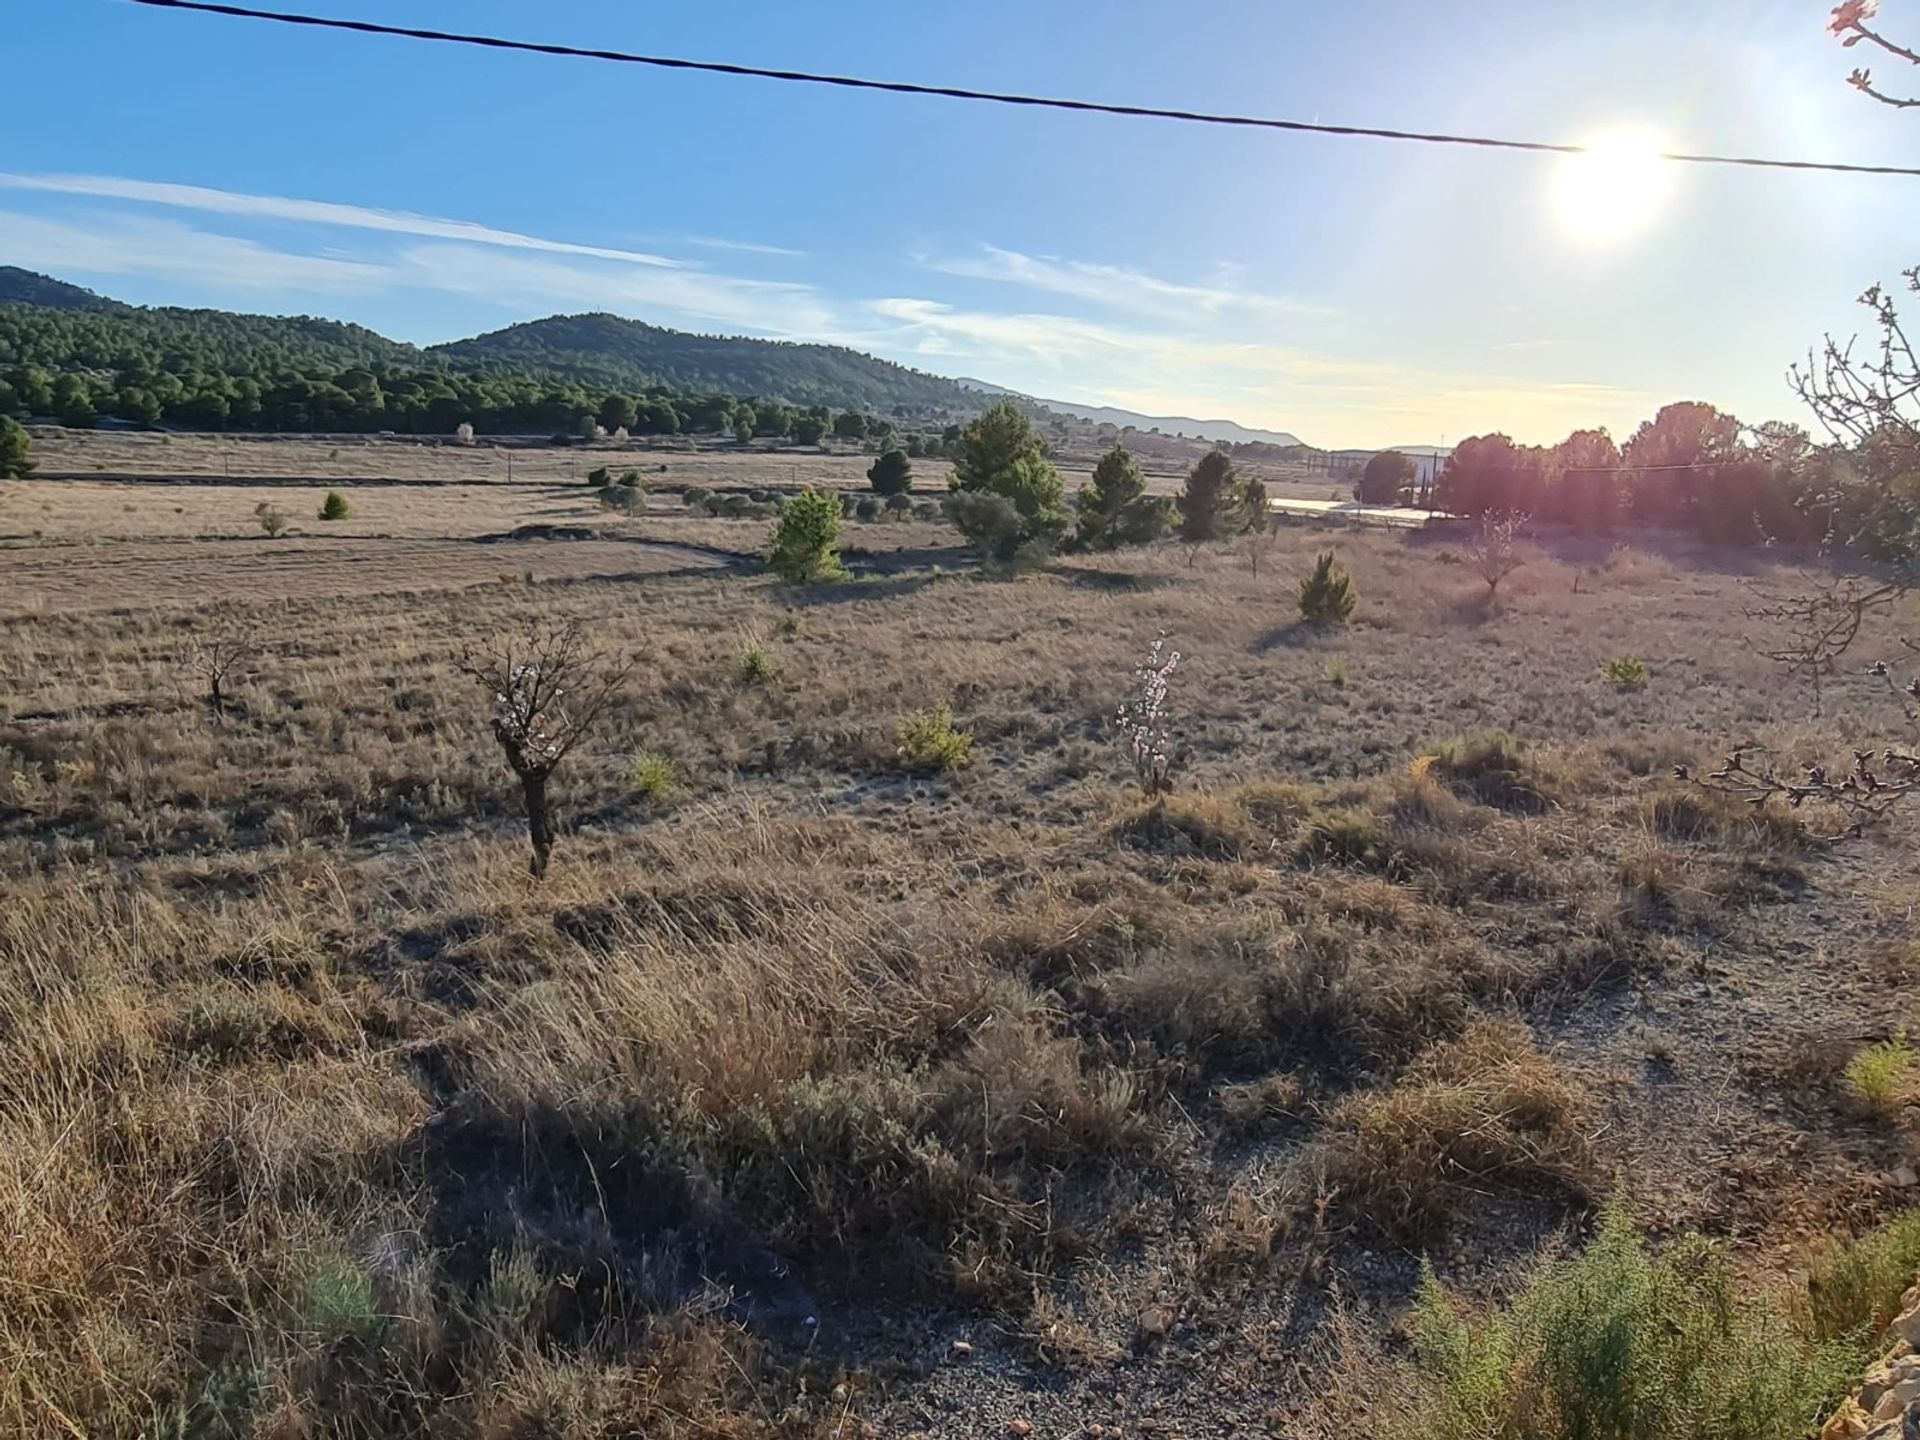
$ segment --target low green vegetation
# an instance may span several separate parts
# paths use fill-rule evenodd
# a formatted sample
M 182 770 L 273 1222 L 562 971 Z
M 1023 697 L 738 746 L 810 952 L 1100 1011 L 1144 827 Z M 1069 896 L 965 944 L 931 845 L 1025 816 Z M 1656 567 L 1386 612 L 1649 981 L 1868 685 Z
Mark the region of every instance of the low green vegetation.
M 1906 1095 L 1914 1063 L 1914 1051 L 1906 1032 L 1902 1031 L 1888 1039 L 1867 1047 L 1854 1056 L 1845 1069 L 1845 1080 L 1856 1098 L 1876 1110 L 1892 1111 Z
M 344 495 L 337 491 L 328 491 L 318 512 L 318 518 L 323 521 L 336 521 L 348 519 L 351 513 L 351 507 Z
M 972 732 L 955 727 L 949 705 L 944 701 L 931 709 L 915 713 L 902 722 L 898 730 L 899 756 L 909 770 L 927 773 L 948 772 L 965 766 L 970 761 L 973 739 Z
M 644 798 L 657 803 L 670 799 L 679 786 L 677 772 L 669 760 L 655 752 L 643 749 L 635 751 L 629 759 L 629 774 L 634 791 Z
M 1602 671 L 1604 679 L 1610 684 L 1621 690 L 1640 690 L 1648 684 L 1650 676 L 1645 662 L 1634 656 L 1624 655 L 1611 658 L 1605 662 Z
M 1857 1342 L 1809 1335 L 1782 1300 L 1738 1276 L 1724 1251 L 1703 1240 L 1688 1239 L 1657 1255 L 1650 1252 L 1622 1207 L 1605 1210 L 1598 1235 L 1580 1255 L 1544 1266 L 1508 1304 L 1474 1318 L 1426 1271 L 1415 1315 L 1417 1349 L 1426 1383 L 1406 1440 L 1669 1440 L 1800 1440 L 1809 1435 L 1856 1375 L 1865 1352 Z

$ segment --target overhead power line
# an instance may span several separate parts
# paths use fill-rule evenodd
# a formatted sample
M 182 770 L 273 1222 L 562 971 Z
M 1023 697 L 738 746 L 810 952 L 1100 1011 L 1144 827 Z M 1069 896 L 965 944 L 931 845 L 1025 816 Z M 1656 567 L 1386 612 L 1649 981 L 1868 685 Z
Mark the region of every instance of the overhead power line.
M 142 6 L 324 29 L 678 70 L 1014 106 L 1244 128 L 1566 155 L 1586 154 L 1588 147 L 1576 144 L 1312 122 L 873 79 L 547 43 L 268 10 L 204 0 L 130 0 Z M 1663 152 L 1660 159 L 1684 163 L 1786 170 L 1920 177 L 1920 167 L 1799 160 L 1705 153 Z

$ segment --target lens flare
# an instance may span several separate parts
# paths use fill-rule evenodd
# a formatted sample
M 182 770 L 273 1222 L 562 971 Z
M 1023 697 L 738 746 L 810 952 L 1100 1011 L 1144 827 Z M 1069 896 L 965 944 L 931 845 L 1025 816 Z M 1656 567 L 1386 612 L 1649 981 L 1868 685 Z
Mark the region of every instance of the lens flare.
M 1674 185 L 1673 165 L 1658 158 L 1663 147 L 1657 138 L 1645 132 L 1619 131 L 1594 138 L 1583 152 L 1560 159 L 1553 178 L 1553 209 L 1562 227 L 1577 240 L 1593 244 L 1611 244 L 1627 239 L 1649 228 L 1663 208 Z

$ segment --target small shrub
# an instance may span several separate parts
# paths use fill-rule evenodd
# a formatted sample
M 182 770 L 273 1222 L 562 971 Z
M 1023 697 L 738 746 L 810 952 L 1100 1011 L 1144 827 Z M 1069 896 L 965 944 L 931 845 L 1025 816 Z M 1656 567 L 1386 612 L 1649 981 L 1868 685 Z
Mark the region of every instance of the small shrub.
M 642 478 L 638 469 L 627 469 L 620 477 L 618 484 L 623 487 L 636 488 L 642 484 Z
M 1849 1087 L 1856 1098 L 1873 1109 L 1884 1112 L 1893 1111 L 1904 1096 L 1909 1082 L 1914 1061 L 1914 1051 L 1906 1033 L 1901 1031 L 1889 1039 L 1864 1048 L 1847 1065 L 1844 1074 Z
M 858 500 L 855 506 L 855 513 L 858 519 L 869 522 L 878 518 L 881 513 L 881 502 L 871 495 Z
M 1857 1339 L 1872 1348 L 1901 1310 L 1901 1301 L 1920 1267 L 1920 1209 L 1911 1209 L 1850 1243 L 1830 1248 L 1812 1267 L 1808 1282 L 1809 1313 L 1815 1336 L 1822 1340 Z
M 1338 656 L 1327 660 L 1322 667 L 1322 677 L 1326 683 L 1336 688 L 1344 688 L 1350 679 L 1350 670 L 1346 661 Z
M 1298 600 L 1300 614 L 1309 624 L 1332 625 L 1344 623 L 1350 616 L 1358 599 L 1348 574 L 1335 565 L 1333 552 L 1324 552 L 1318 558 L 1313 572 L 1300 582 Z
M 735 677 L 740 684 L 747 686 L 765 686 L 777 678 L 779 669 L 777 661 L 757 640 L 749 640 L 743 646 L 736 660 Z
M 589 471 L 586 476 L 586 483 L 597 488 L 603 488 L 611 483 L 611 472 L 607 466 L 599 466 Z
M 683 501 L 689 508 L 704 507 L 712 493 L 706 486 L 688 486 L 683 493 Z
M 658 803 L 670 799 L 678 787 L 677 773 L 669 760 L 654 752 L 639 749 L 629 759 L 629 778 L 636 793 L 649 800 Z
M 851 576 L 839 556 L 840 507 L 832 496 L 807 489 L 781 509 L 769 544 L 768 566 L 790 584 L 806 584 L 845 580 Z
M 1428 1385 L 1415 1422 L 1404 1433 L 1425 1440 L 1759 1440 L 1800 1440 L 1846 1386 L 1859 1357 L 1852 1347 L 1803 1337 L 1784 1306 L 1737 1274 L 1722 1249 L 1694 1237 L 1652 1257 L 1621 1207 L 1606 1210 L 1598 1235 L 1581 1255 L 1543 1267 L 1509 1304 L 1478 1320 L 1464 1316 L 1427 1268 L 1414 1315 L 1417 1350 Z
M 888 496 L 884 502 L 886 511 L 894 518 L 904 518 L 913 512 L 916 507 L 911 495 L 906 493 L 897 493 Z
M 264 503 L 256 509 L 257 522 L 264 533 L 271 538 L 277 538 L 287 531 L 289 524 L 287 517 L 281 511 L 269 504 Z
M 1602 667 L 1603 678 L 1610 684 L 1621 690 L 1639 690 L 1647 685 L 1650 677 L 1648 668 L 1642 660 L 1629 654 L 1608 659 Z
M 944 772 L 960 768 L 969 763 L 973 738 L 971 732 L 954 727 L 950 706 L 944 701 L 931 710 L 918 712 L 901 722 L 898 731 L 899 756 L 908 769 L 923 772 Z
M 328 491 L 318 512 L 318 518 L 322 521 L 337 521 L 349 518 L 351 510 L 348 500 L 339 491 Z

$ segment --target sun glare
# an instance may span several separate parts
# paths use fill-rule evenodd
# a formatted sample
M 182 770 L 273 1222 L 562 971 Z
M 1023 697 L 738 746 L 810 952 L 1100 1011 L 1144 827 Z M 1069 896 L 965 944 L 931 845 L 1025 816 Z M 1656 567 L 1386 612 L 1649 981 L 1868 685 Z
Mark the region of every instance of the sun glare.
M 1584 152 L 1560 159 L 1553 181 L 1553 207 L 1562 226 L 1573 238 L 1602 245 L 1624 240 L 1646 229 L 1658 216 L 1673 185 L 1672 164 L 1659 158 L 1662 145 L 1649 133 L 1619 131 L 1590 140 Z

